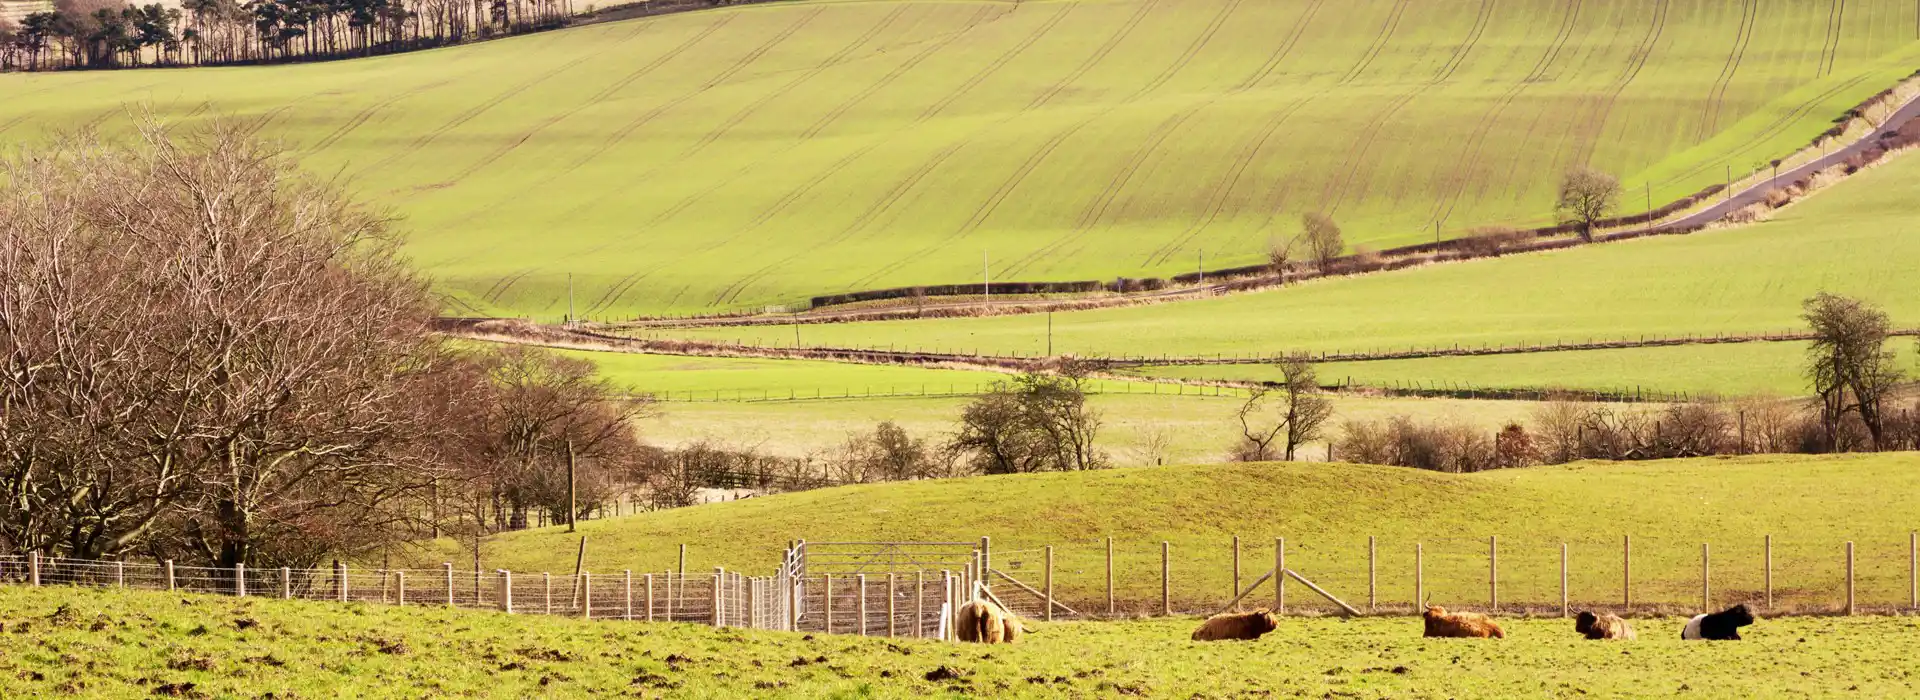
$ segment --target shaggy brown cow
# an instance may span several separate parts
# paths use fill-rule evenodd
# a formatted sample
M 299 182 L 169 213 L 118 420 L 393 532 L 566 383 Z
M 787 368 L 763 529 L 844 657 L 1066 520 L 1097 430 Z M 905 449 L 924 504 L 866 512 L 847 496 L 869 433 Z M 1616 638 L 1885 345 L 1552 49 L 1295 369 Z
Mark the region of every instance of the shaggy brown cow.
M 1504 631 L 1498 624 L 1485 615 L 1477 613 L 1447 613 L 1441 606 L 1428 606 L 1424 615 L 1424 637 L 1459 638 L 1504 638 Z
M 976 598 L 963 604 L 955 613 L 954 628 L 956 638 L 961 641 L 994 644 L 1017 642 L 1024 630 L 1017 616 L 988 600 Z
M 1252 612 L 1242 613 L 1225 613 L 1213 616 L 1205 620 L 1191 635 L 1193 641 L 1239 640 L 1255 640 L 1277 628 L 1277 619 L 1267 609 L 1260 609 Z
M 1589 640 L 1635 640 L 1637 637 L 1627 621 L 1610 613 L 1595 613 L 1588 611 L 1581 611 L 1576 619 L 1576 631 Z

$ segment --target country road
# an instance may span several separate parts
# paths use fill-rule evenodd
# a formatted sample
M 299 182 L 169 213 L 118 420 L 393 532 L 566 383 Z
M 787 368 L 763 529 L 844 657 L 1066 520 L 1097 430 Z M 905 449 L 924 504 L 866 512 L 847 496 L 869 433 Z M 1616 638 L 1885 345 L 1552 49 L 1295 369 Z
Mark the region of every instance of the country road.
M 1721 219 L 1747 206 L 1764 201 L 1777 183 L 1790 183 L 1832 166 L 1845 163 L 1848 158 L 1872 148 L 1886 131 L 1899 128 L 1920 114 L 1920 94 L 1903 105 L 1878 127 L 1845 147 L 1806 164 L 1781 172 L 1776 176 L 1738 191 L 1710 206 L 1678 219 L 1640 230 L 1660 232 L 1698 227 Z

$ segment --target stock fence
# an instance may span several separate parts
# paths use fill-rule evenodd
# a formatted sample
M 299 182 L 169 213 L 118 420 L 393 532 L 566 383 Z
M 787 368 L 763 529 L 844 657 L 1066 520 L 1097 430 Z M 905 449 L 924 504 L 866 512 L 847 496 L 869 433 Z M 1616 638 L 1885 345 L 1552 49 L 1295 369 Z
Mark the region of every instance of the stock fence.
M 1621 536 L 1560 539 L 1537 537 L 1442 537 L 1403 541 L 1361 536 L 1333 542 L 1223 539 L 1120 543 L 1110 539 L 1014 549 L 992 547 L 986 538 L 940 557 L 828 558 L 802 541 L 787 549 L 772 576 L 756 576 L 725 570 L 554 574 L 503 570 L 369 569 L 210 568 L 146 562 L 61 559 L 29 554 L 0 555 L 0 584 L 134 589 L 368 604 L 429 605 L 612 621 L 665 621 L 774 630 L 894 637 L 950 638 L 949 613 L 978 590 L 1030 620 L 1083 620 L 1146 616 L 1205 615 L 1232 608 L 1266 607 L 1283 614 L 1415 615 L 1427 602 L 1506 615 L 1562 615 L 1579 609 L 1603 609 L 1626 615 L 1689 614 L 1744 602 L 1761 614 L 1920 614 L 1920 535 L 1910 532 L 1845 540 L 1757 536 L 1736 541 L 1704 542 L 1669 536 Z M 952 543 L 884 543 L 891 545 L 956 545 Z

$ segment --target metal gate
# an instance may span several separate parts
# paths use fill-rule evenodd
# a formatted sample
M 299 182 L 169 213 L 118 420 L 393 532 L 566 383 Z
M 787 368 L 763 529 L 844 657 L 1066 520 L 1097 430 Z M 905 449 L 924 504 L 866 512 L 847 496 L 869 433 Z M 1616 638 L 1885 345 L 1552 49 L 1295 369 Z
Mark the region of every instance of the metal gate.
M 951 608 L 968 598 L 988 559 L 988 540 L 972 542 L 798 542 L 787 552 L 791 579 L 789 611 L 792 629 L 871 636 L 948 637 L 945 621 Z

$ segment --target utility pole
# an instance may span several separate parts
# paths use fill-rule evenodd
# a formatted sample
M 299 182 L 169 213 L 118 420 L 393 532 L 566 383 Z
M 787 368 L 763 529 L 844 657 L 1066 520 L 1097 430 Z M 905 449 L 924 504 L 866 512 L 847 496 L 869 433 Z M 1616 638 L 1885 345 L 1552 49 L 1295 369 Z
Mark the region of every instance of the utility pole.
M 983 249 L 983 254 L 982 258 L 983 264 L 983 294 L 986 302 L 991 302 L 990 277 L 990 271 L 988 265 L 988 253 L 986 249 Z
M 1053 355 L 1053 311 L 1049 308 L 1047 316 L 1047 355 L 1052 358 Z
M 1777 189 L 1778 170 L 1781 163 L 1781 159 L 1775 159 L 1771 161 L 1773 172 L 1769 187 L 1769 189 Z
M 568 286 L 569 290 L 568 297 L 568 310 L 566 326 L 570 328 L 574 325 L 574 300 L 573 273 L 568 273 Z
M 1726 183 L 1724 186 L 1726 200 L 1730 201 L 1733 194 L 1731 187 L 1731 166 L 1729 163 L 1726 167 Z
M 566 442 L 568 489 L 568 500 L 567 523 L 569 533 L 575 532 L 576 525 L 577 497 L 576 459 L 573 444 L 570 438 Z
M 1204 284 L 1204 248 L 1198 250 L 1198 283 Z
M 1441 222 L 1437 219 L 1434 223 L 1435 239 L 1435 243 L 1437 244 L 1441 242 Z

